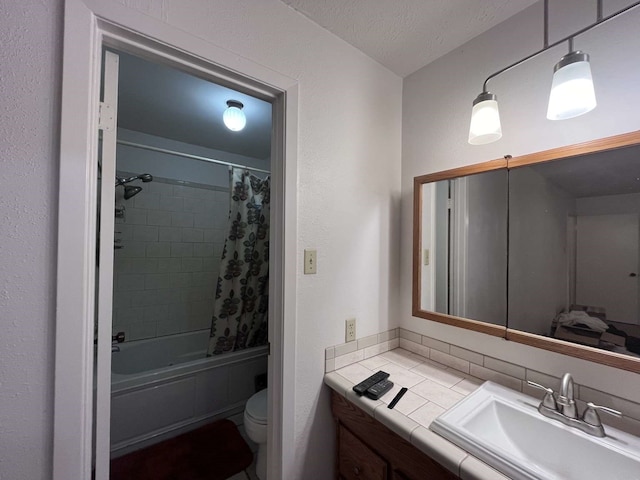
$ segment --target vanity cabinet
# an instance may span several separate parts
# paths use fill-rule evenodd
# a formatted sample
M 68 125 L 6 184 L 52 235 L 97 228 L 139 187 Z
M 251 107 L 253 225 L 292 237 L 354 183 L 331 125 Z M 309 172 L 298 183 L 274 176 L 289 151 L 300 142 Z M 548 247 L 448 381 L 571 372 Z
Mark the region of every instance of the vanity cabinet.
M 336 423 L 337 445 L 336 478 L 347 480 L 453 480 L 458 477 L 372 417 L 332 390 L 331 395 L 332 412 Z

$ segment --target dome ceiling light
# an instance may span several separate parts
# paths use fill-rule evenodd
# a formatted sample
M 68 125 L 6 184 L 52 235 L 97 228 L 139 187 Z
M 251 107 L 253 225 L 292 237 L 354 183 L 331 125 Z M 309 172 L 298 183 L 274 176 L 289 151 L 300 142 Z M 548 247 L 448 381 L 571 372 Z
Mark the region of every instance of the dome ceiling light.
M 230 130 L 235 132 L 243 130 L 246 124 L 246 116 L 243 110 L 244 105 L 240 102 L 235 100 L 229 100 L 226 102 L 228 107 L 224 112 L 223 115 L 223 120 L 226 127 Z

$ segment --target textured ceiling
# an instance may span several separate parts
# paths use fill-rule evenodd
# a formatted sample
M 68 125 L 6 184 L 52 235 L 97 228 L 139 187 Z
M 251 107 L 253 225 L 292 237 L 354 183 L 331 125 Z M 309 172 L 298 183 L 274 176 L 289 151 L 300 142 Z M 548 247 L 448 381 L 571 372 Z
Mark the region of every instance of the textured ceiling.
M 405 77 L 536 2 L 536 0 L 308 0 L 281 0 L 313 21 L 357 48 L 400 76 Z

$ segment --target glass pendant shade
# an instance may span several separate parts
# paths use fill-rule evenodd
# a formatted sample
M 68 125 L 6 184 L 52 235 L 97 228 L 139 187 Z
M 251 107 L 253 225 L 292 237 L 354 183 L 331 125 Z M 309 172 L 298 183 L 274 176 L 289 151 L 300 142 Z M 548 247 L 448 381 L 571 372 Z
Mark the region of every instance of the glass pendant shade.
M 502 133 L 499 113 L 497 100 L 497 96 L 487 92 L 483 92 L 474 100 L 471 118 L 468 142 L 473 145 L 479 145 L 491 143 L 498 140 L 502 137 Z
M 226 127 L 232 131 L 241 131 L 245 127 L 246 123 L 246 117 L 242 109 L 244 105 L 240 102 L 231 100 L 227 102 L 228 108 L 224 111 L 223 116 L 223 120 Z
M 588 55 L 579 51 L 569 53 L 555 65 L 547 114 L 547 118 L 551 120 L 560 120 L 572 118 L 586 113 L 596 108 L 596 101 Z

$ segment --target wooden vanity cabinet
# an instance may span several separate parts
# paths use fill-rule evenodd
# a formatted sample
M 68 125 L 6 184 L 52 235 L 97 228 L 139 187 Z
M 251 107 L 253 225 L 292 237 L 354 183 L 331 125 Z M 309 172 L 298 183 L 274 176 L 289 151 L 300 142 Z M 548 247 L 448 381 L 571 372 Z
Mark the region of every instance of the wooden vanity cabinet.
M 372 417 L 332 390 L 331 395 L 332 412 L 336 423 L 337 445 L 336 478 L 347 480 L 453 480 L 458 477 Z

